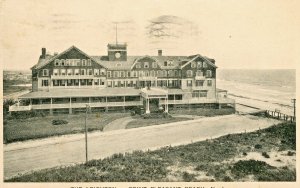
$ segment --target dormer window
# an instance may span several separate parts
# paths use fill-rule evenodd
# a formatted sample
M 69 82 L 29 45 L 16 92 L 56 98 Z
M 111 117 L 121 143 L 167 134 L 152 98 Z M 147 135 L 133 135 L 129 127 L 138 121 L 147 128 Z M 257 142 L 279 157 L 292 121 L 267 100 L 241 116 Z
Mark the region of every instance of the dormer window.
M 207 63 L 205 62 L 203 62 L 203 68 L 207 68 Z
M 61 60 L 61 66 L 65 66 L 65 61 L 68 62 L 70 61 L 68 60 Z
M 168 66 L 168 62 L 166 60 L 164 63 L 164 66 Z
M 149 68 L 149 62 L 144 62 L 144 68 Z
M 86 66 L 86 59 L 83 59 L 82 62 L 82 66 Z
M 48 76 L 49 72 L 48 69 L 43 69 L 43 76 Z
M 136 68 L 141 68 L 141 63 L 137 62 L 139 63 L 136 63 Z

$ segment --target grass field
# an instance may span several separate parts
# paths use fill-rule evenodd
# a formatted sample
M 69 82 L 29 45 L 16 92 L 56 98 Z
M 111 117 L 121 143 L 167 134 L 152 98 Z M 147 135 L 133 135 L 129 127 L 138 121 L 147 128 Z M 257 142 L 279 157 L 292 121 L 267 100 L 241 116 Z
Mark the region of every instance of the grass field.
M 177 117 L 171 117 L 169 118 L 160 118 L 159 120 L 157 119 L 150 119 L 136 118 L 136 119 L 132 121 L 127 124 L 126 129 L 134 128 L 143 127 L 154 125 L 163 124 L 169 123 L 182 121 L 191 120 L 191 118 Z
M 85 114 L 69 115 L 66 114 L 62 115 L 41 117 L 37 117 L 25 119 L 15 119 L 7 120 L 4 126 L 4 143 L 8 143 L 33 139 L 43 138 L 53 136 L 69 134 L 80 133 L 84 132 Z M 129 113 L 102 113 L 100 114 L 89 114 L 87 123 L 88 127 L 88 131 L 102 130 L 104 126 L 116 119 L 124 117 L 129 116 Z M 52 125 L 52 121 L 57 119 L 64 120 L 68 121 L 68 124 L 56 125 Z
M 166 181 L 296 181 L 295 159 L 296 139 L 296 127 L 295 123 L 283 123 L 255 132 L 226 135 L 215 139 L 198 142 L 183 146 L 170 147 L 166 147 L 153 151 L 136 151 L 132 153 L 120 154 L 116 154 L 108 158 L 101 160 L 92 160 L 85 164 L 81 164 L 42 170 L 22 175 L 5 181 L 12 182 L 125 182 L 129 181 L 133 182 L 142 181 L 146 182 L 153 181 L 165 182 Z M 254 155 L 256 159 L 250 159 Z

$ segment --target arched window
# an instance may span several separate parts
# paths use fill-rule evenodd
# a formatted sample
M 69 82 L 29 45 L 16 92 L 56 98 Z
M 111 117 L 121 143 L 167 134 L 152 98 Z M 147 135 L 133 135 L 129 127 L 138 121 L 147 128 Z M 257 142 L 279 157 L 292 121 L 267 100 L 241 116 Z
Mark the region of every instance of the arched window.
M 197 76 L 203 76 L 203 72 L 201 70 L 197 70 L 196 75 Z
M 193 75 L 193 71 L 191 70 L 187 70 L 187 77 L 192 77 Z
M 197 68 L 202 68 L 202 63 L 203 62 L 199 61 L 197 63 Z
M 162 77 L 163 75 L 162 76 L 162 72 L 163 71 L 159 70 L 157 72 L 158 77 Z
M 153 70 L 150 71 L 150 76 L 153 77 L 155 76 L 155 71 Z
M 145 71 L 145 76 L 148 77 L 149 77 L 149 71 Z
M 169 69 L 168 74 L 169 77 L 173 77 L 174 75 L 173 76 L 173 72 L 174 71 L 170 70 Z
M 191 64 L 191 68 L 196 68 L 196 62 L 192 62 Z
M 149 68 L 149 62 L 144 62 L 144 68 Z

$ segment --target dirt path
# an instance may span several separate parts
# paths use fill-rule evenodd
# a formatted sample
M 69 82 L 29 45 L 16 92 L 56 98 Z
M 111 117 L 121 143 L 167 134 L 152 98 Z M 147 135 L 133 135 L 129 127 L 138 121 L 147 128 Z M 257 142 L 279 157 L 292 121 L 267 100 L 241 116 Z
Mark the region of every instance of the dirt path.
M 103 130 L 105 132 L 115 130 L 125 129 L 127 124 L 132 121 L 135 120 L 131 117 L 125 117 L 123 118 L 117 119 L 106 125 Z
M 273 119 L 269 119 L 251 116 L 231 115 L 225 115 L 227 116 L 212 117 L 166 124 L 158 126 L 152 126 L 133 129 L 126 129 L 113 131 L 92 133 L 88 135 L 88 149 L 89 159 L 97 159 L 106 157 L 116 153 L 122 153 L 137 150 L 156 149 L 163 146 L 188 144 L 192 142 L 203 140 L 210 138 L 214 138 L 231 133 L 238 133 L 246 131 L 248 132 L 268 127 L 280 122 Z M 73 137 L 59 137 L 53 140 L 49 139 L 46 141 L 34 141 L 15 144 L 9 144 L 4 146 L 4 177 L 7 178 L 22 173 L 34 170 L 77 163 L 81 163 L 85 161 L 85 149 L 84 135 L 77 135 Z

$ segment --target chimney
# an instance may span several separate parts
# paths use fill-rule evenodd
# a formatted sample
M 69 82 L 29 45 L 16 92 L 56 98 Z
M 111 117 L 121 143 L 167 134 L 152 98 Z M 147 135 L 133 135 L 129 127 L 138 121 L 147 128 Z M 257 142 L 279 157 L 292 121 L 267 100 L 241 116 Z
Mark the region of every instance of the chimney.
M 158 56 L 162 56 L 162 50 L 160 48 L 158 51 Z
M 41 58 L 44 59 L 45 59 L 46 55 L 46 48 L 42 48 L 42 53 Z

